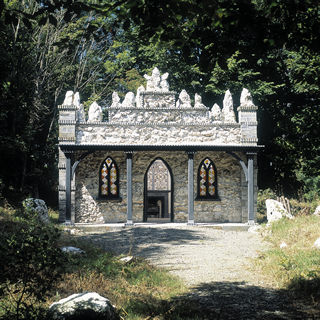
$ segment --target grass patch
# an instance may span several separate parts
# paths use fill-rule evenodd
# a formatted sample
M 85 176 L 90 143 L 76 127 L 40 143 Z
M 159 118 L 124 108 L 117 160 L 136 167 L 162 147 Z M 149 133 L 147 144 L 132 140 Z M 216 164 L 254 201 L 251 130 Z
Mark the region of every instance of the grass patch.
M 297 216 L 293 220 L 282 219 L 273 223 L 271 227 L 271 233 L 266 239 L 272 244 L 272 248 L 260 256 L 257 263 L 258 267 L 273 285 L 278 288 L 287 289 L 296 296 L 310 299 L 316 304 L 320 304 L 320 250 L 313 247 L 315 240 L 320 237 L 320 217 L 309 215 Z M 280 250 L 280 244 L 284 241 L 288 246 Z
M 34 220 L 32 221 L 24 214 L 23 209 L 4 208 L 0 207 L 2 255 L 7 254 L 5 258 L 7 263 L 2 265 L 3 271 L 0 281 L 0 319 L 47 319 L 46 310 L 51 303 L 75 293 L 80 293 L 86 291 L 94 291 L 107 298 L 115 305 L 122 319 L 198 319 L 192 315 L 191 305 L 187 307 L 182 300 L 178 300 L 173 297 L 182 296 L 187 290 L 181 280 L 169 274 L 168 271 L 153 267 L 144 260 L 136 257 L 129 263 L 120 262 L 121 256 L 116 256 L 97 247 L 92 243 L 83 240 L 79 240 L 74 236 L 62 231 L 62 227 L 55 228 L 51 221 L 56 221 L 57 213 L 50 210 L 51 223 L 45 226 Z M 50 268 L 55 266 L 55 259 L 53 253 L 62 257 L 62 265 L 59 265 L 59 269 L 50 271 L 50 280 L 54 280 L 53 286 L 43 288 L 41 292 L 37 292 L 42 288 L 37 282 L 45 284 L 48 277 L 36 272 L 36 267 L 41 268 L 44 261 L 52 261 Z M 78 247 L 85 251 L 85 254 L 64 254 L 58 247 L 71 245 Z M 19 308 L 19 315 L 15 317 L 15 311 L 12 302 L 16 303 L 22 295 L 24 288 L 32 289 L 32 296 L 24 295 Z M 48 242 L 49 247 L 44 246 L 44 241 L 60 231 L 61 235 L 58 242 Z M 14 272 L 19 273 L 22 279 L 28 279 L 22 287 L 20 279 L 16 284 Z M 194 305 L 194 313 L 199 311 Z M 32 278 L 29 269 L 34 271 Z M 37 299 L 40 293 L 42 299 Z M 189 311 L 191 317 L 187 316 Z
M 171 298 L 184 293 L 186 289 L 181 280 L 171 275 L 166 271 L 149 265 L 145 260 L 138 258 L 134 258 L 130 263 L 124 263 L 120 261 L 121 256 L 116 256 L 102 250 L 87 242 L 81 241 L 77 241 L 69 235 L 64 235 L 61 245 L 72 245 L 80 248 L 86 252 L 84 255 L 69 255 L 68 261 L 65 272 L 48 302 L 49 304 L 56 300 L 67 296 L 75 292 L 94 291 L 103 296 L 108 297 L 120 312 L 123 319 L 145 319 L 146 317 L 162 319 L 170 310 L 175 308 Z M 165 319 L 170 319 L 166 315 Z

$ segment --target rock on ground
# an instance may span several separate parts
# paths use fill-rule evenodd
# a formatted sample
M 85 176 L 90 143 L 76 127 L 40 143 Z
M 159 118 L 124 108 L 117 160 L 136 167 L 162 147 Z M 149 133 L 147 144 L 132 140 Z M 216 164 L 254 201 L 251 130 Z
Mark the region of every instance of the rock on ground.
M 38 216 L 39 220 L 43 222 L 43 223 L 47 223 L 49 222 L 49 218 L 47 206 L 46 207 L 45 201 L 44 201 L 40 199 L 32 198 L 28 198 L 23 201 L 23 206 L 27 212 Z
M 52 304 L 49 309 L 53 319 L 62 320 L 66 320 L 70 319 L 75 320 L 94 319 L 101 320 L 99 319 L 112 320 L 118 320 L 119 318 L 109 300 L 105 298 L 94 292 L 86 292 L 84 293 L 74 294 L 57 302 Z

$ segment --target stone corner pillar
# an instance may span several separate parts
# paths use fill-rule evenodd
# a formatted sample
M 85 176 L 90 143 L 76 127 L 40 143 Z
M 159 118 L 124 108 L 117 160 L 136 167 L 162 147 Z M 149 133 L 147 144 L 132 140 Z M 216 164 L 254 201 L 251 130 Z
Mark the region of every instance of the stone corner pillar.
M 132 195 L 132 164 L 133 152 L 131 151 L 129 152 L 125 152 L 126 156 L 127 174 L 127 221 L 125 224 L 125 226 L 133 226 L 132 211 L 132 207 L 133 202 Z
M 72 168 L 74 157 L 74 153 L 71 151 L 63 151 L 65 158 L 65 175 L 64 179 L 65 193 L 65 205 L 64 210 L 60 213 L 59 218 L 59 222 L 64 223 L 68 225 L 73 224 L 75 219 L 72 208 L 74 204 L 73 201 L 72 196 L 72 192 L 75 190 L 72 190 Z M 59 172 L 60 175 L 63 172 Z
M 195 224 L 194 219 L 194 156 L 195 152 L 192 151 L 190 152 L 191 151 L 187 152 L 188 158 L 188 221 L 187 225 L 193 225 Z
M 255 202 L 254 181 L 254 159 L 256 155 L 256 153 L 247 152 L 247 159 L 248 163 L 247 167 L 248 171 L 248 224 L 252 226 L 255 222 L 255 212 L 254 208 L 255 208 L 254 202 Z

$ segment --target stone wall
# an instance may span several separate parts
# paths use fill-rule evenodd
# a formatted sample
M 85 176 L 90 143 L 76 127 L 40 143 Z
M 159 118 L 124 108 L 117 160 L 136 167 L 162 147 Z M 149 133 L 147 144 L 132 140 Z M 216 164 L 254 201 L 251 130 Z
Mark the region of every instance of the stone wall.
M 166 145 L 170 144 L 177 145 L 216 145 L 223 144 L 236 145 L 240 143 L 241 134 L 240 129 L 240 125 L 236 123 L 232 124 L 210 125 L 203 124 L 189 125 L 172 125 L 161 124 L 157 125 L 135 124 L 116 124 L 104 123 L 88 124 L 80 123 L 77 128 L 77 133 L 76 144 L 98 144 L 137 145 Z
M 97 152 L 87 157 L 79 164 L 76 174 L 76 194 L 75 221 L 96 223 L 111 222 L 125 222 L 127 218 L 126 213 L 127 206 L 126 199 L 126 155 L 122 152 Z M 242 169 L 237 160 L 223 152 L 197 152 L 194 158 L 194 199 L 197 194 L 197 173 L 200 162 L 206 157 L 214 161 L 217 170 L 218 182 L 218 193 L 220 200 L 214 201 L 195 201 L 194 206 L 195 222 L 247 222 L 247 215 L 243 213 L 242 205 L 247 203 L 247 193 L 243 191 L 243 184 Z M 143 221 L 144 193 L 144 180 L 147 169 L 153 160 L 160 157 L 170 166 L 173 176 L 174 222 L 187 222 L 188 218 L 187 173 L 187 154 L 183 152 L 153 152 L 134 152 L 133 157 L 133 170 L 132 174 L 133 186 L 133 222 L 139 222 Z M 121 200 L 98 200 L 99 170 L 102 162 L 107 156 L 111 156 L 117 163 L 120 176 L 120 194 Z

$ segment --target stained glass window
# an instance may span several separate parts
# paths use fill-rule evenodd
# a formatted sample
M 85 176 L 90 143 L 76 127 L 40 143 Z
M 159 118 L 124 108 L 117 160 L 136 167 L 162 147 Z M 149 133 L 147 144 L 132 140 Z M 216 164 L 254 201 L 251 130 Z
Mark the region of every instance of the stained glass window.
M 213 162 L 209 158 L 205 158 L 200 164 L 198 171 L 198 198 L 207 199 L 216 199 L 218 198 L 217 187 L 217 176 L 216 169 Z
M 104 198 L 118 198 L 119 196 L 119 174 L 116 162 L 110 157 L 107 157 L 102 164 L 100 170 L 100 176 L 99 178 L 100 182 L 99 193 L 99 197 Z

